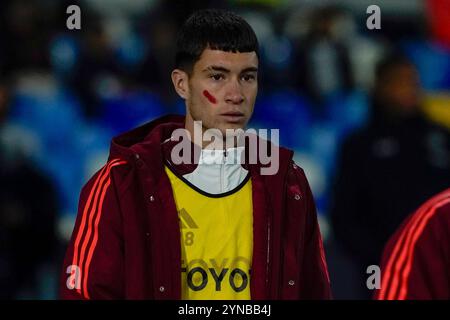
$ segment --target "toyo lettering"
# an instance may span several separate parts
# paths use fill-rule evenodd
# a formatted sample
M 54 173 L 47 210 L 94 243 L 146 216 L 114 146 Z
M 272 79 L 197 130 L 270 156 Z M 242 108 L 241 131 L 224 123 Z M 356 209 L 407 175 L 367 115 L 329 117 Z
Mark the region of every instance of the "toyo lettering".
M 242 257 L 236 257 L 228 267 L 224 266 L 228 264 L 229 258 L 224 258 L 219 266 L 214 258 L 209 260 L 212 267 L 209 267 L 205 261 L 201 259 L 197 259 L 190 261 L 189 265 L 193 267 L 182 267 L 181 271 L 186 274 L 187 286 L 194 291 L 199 291 L 205 288 L 210 281 L 214 281 L 215 291 L 223 291 L 223 286 L 227 283 L 236 292 L 242 292 L 248 287 L 251 270 L 247 267 L 249 264 L 249 259 Z M 240 262 L 241 262 L 241 267 L 235 266 Z M 243 261 L 244 266 L 242 266 Z
M 186 268 L 182 268 L 182 272 L 187 272 L 187 283 L 190 289 L 194 291 L 199 291 L 205 288 L 210 280 L 211 278 L 215 283 L 215 291 L 222 291 L 222 283 L 226 276 L 228 277 L 228 281 L 232 289 L 236 292 L 240 292 L 246 289 L 249 282 L 249 278 L 250 270 L 247 272 L 239 268 L 235 268 L 231 270 L 231 272 L 229 268 L 224 268 L 220 270 L 220 273 L 213 268 L 204 269 L 200 267 L 196 267 L 188 271 Z M 196 280 L 200 279 L 200 281 L 194 281 L 194 276 L 197 276 Z

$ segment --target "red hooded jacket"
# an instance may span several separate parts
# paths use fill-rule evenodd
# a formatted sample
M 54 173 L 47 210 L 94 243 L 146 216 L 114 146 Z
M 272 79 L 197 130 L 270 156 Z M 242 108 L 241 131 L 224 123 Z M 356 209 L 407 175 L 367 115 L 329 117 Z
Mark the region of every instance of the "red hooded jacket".
M 60 296 L 64 299 L 181 299 L 181 249 L 179 221 L 170 182 L 164 170 L 165 151 L 162 142 L 170 137 L 174 129 L 184 127 L 184 116 L 165 116 L 113 139 L 108 163 L 91 178 L 81 191 L 78 214 L 63 266 L 60 287 Z M 253 221 L 253 256 L 250 286 L 252 299 L 331 299 L 330 284 L 314 202 L 305 174 L 292 160 L 293 152 L 279 147 L 279 169 L 276 175 L 260 175 L 260 164 L 248 165 L 252 181 Z
M 423 204 L 416 212 L 409 216 L 387 244 L 383 256 L 381 270 L 381 288 L 376 291 L 375 299 L 382 300 L 409 300 L 450 299 L 450 252 L 449 248 L 450 240 L 450 188 L 435 196 Z

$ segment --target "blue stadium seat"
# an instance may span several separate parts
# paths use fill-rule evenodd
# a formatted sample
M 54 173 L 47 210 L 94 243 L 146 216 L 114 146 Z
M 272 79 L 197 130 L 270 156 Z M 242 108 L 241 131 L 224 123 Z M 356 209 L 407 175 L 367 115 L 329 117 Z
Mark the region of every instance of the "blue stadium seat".
M 41 96 L 37 94 L 29 92 L 20 92 L 14 97 L 12 106 L 11 119 L 34 131 L 40 138 L 47 149 L 65 149 L 69 147 L 72 138 L 82 120 L 80 113 L 80 107 L 76 98 L 68 92 L 58 89 L 54 94 L 46 96 Z
M 280 129 L 280 143 L 284 146 L 301 148 L 306 146 L 308 141 L 309 129 L 312 121 L 312 117 L 310 111 L 310 106 L 306 99 L 293 91 L 283 90 L 270 93 L 266 95 L 261 95 L 257 100 L 253 117 L 252 124 L 254 123 L 261 127 L 272 129 Z
M 140 91 L 130 92 L 120 96 L 106 99 L 102 103 L 101 110 L 101 114 L 98 121 L 105 127 L 110 129 L 114 135 L 127 131 L 135 127 L 162 115 L 166 114 L 168 109 L 163 104 L 160 98 L 155 94 L 149 92 Z
M 411 58 L 418 68 L 423 86 L 426 90 L 448 90 L 450 87 L 450 50 L 443 47 L 437 44 L 429 42 L 405 42 L 403 46 L 408 56 Z
M 65 77 L 69 76 L 73 73 L 79 58 L 80 46 L 76 38 L 72 34 L 68 33 L 64 34 L 57 35 L 51 42 L 49 46 L 49 52 L 51 64 L 54 71 L 58 76 Z
M 368 121 L 369 113 L 369 100 L 367 95 L 364 91 L 356 90 L 347 94 L 337 94 L 329 98 L 326 104 L 326 119 L 330 121 L 329 125 L 333 126 L 339 139 L 345 136 L 356 128 L 360 127 Z

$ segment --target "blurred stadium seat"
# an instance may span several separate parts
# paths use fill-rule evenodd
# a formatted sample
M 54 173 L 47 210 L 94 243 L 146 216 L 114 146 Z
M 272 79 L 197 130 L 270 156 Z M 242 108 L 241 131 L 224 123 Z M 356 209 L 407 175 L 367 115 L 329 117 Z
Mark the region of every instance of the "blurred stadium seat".
M 337 94 L 329 98 L 327 102 L 326 113 L 326 118 L 330 121 L 332 126 L 334 127 L 339 139 L 355 129 L 365 124 L 368 119 L 369 113 L 369 99 L 366 93 L 360 90 L 355 90 L 347 94 Z
M 167 109 L 158 95 L 149 92 L 139 91 L 132 91 L 115 97 L 107 98 L 102 101 L 101 109 L 99 119 L 99 123 L 106 128 L 110 129 L 114 135 L 127 131 L 145 122 L 167 113 Z
M 435 43 L 424 41 L 411 41 L 404 44 L 405 51 L 417 66 L 420 74 L 423 87 L 427 90 L 448 90 L 450 87 L 450 50 L 442 45 Z
M 280 129 L 280 143 L 293 148 L 305 148 L 308 144 L 309 131 L 312 120 L 310 105 L 304 97 L 291 90 L 279 90 L 260 95 L 257 99 L 251 124 L 256 127 L 270 129 Z

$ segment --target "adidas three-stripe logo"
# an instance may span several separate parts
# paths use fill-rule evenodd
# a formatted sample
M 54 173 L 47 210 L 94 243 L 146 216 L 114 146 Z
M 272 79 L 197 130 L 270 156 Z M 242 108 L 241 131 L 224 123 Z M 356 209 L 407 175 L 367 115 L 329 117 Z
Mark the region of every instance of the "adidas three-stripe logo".
M 71 287 L 76 289 L 85 299 L 90 299 L 89 293 L 87 287 L 89 274 L 89 270 L 98 239 L 98 228 L 102 213 L 105 196 L 111 182 L 110 172 L 113 167 L 125 164 L 126 161 L 119 159 L 113 159 L 106 164 L 101 170 L 97 177 L 89 194 L 88 200 L 85 204 L 82 215 L 80 224 L 75 241 L 73 258 L 70 272 L 72 281 Z

